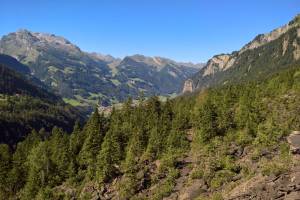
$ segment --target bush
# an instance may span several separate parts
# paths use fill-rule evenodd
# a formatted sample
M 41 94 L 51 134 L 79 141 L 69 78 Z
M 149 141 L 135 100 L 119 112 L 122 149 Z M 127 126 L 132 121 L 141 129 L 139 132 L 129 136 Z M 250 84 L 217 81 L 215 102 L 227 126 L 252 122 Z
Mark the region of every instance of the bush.
M 170 195 L 172 191 L 175 186 L 175 181 L 179 174 L 178 170 L 174 169 L 170 169 L 170 170 L 167 177 L 164 181 L 164 182 L 157 186 L 156 190 L 154 192 L 152 199 L 155 200 L 159 200 L 164 198 L 162 197 L 166 197 Z
M 279 164 L 275 162 L 270 162 L 272 163 L 267 163 L 262 166 L 262 173 L 264 176 L 268 176 L 273 175 L 277 176 L 287 171 L 288 169 L 288 167 L 287 166 L 283 164 Z
M 203 169 L 197 168 L 193 169 L 193 170 L 190 175 L 191 178 L 194 179 L 198 179 L 203 178 L 204 174 L 204 173 Z
M 214 189 L 221 187 L 222 185 L 230 181 L 231 181 L 232 177 L 236 174 L 228 170 L 222 170 L 217 172 L 216 172 L 215 176 L 212 179 L 210 183 L 210 186 Z

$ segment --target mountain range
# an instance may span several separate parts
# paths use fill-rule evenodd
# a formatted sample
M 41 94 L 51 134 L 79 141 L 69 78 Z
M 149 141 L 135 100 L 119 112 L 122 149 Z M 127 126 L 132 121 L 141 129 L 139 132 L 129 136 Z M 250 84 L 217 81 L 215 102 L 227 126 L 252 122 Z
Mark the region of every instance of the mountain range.
M 141 55 L 128 56 L 122 59 L 116 58 L 98 53 L 88 53 L 83 51 L 65 38 L 51 34 L 33 32 L 23 29 L 2 37 L 0 41 L 0 53 L 10 55 L 28 67 L 32 76 L 39 79 L 57 94 L 62 96 L 66 102 L 76 106 L 88 106 L 95 105 L 100 100 L 105 105 L 123 101 L 130 96 L 135 98 L 142 93 L 146 96 L 157 95 L 169 96 L 180 92 L 181 91 L 184 80 L 196 73 L 202 64 L 182 63 L 176 62 L 172 60 L 160 57 L 148 57 Z

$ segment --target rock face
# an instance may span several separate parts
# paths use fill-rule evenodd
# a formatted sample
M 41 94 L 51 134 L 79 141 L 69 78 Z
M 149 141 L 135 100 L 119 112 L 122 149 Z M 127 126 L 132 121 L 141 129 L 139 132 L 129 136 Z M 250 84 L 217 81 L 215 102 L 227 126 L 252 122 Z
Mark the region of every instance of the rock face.
M 156 95 L 169 95 L 175 93 L 179 93 L 182 85 L 185 79 L 193 74 L 198 70 L 197 66 L 190 63 L 178 63 L 169 59 L 158 57 L 148 57 L 141 55 L 136 55 L 130 56 L 120 59 L 98 53 L 89 53 L 81 51 L 80 48 L 73 44 L 65 38 L 51 34 L 33 32 L 26 30 L 20 30 L 2 37 L 0 41 L 0 53 L 6 54 L 15 58 L 24 64 L 28 65 L 32 75 L 41 80 L 47 85 L 70 102 L 74 102 L 80 105 L 95 105 L 100 98 L 105 104 L 109 104 L 125 100 L 130 96 L 136 97 L 143 92 L 145 96 Z
M 250 80 L 264 78 L 264 77 L 284 68 L 289 64 L 296 64 L 300 62 L 300 42 L 299 38 L 300 26 L 300 14 L 289 23 L 269 33 L 259 35 L 239 50 L 228 54 L 223 54 L 217 55 L 210 59 L 202 69 L 192 77 L 194 88 L 202 89 L 213 86 Z
M 193 81 L 190 79 L 189 79 L 184 82 L 183 93 L 189 92 L 193 92 Z

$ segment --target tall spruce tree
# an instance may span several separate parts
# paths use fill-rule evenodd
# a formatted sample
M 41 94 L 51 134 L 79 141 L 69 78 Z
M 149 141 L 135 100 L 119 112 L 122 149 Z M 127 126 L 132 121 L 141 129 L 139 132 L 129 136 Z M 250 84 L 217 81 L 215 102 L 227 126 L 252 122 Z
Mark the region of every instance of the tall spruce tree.
M 84 126 L 83 133 L 85 140 L 83 144 L 82 148 L 79 154 L 79 163 L 82 169 L 84 170 L 88 170 L 87 177 L 90 178 L 94 177 L 95 173 L 96 165 L 96 158 L 101 148 L 102 141 L 105 134 L 105 119 L 103 114 L 100 115 L 97 109 L 96 108 L 94 112 L 92 115 L 86 125 Z
M 119 167 L 118 166 L 120 162 L 121 158 L 121 154 L 122 154 L 119 142 L 119 138 L 117 134 L 115 134 L 116 132 L 109 130 L 106 135 L 105 134 L 104 140 L 101 146 L 101 150 L 97 157 L 97 171 L 96 175 L 97 180 L 100 184 L 107 181 L 113 177 L 119 171 Z

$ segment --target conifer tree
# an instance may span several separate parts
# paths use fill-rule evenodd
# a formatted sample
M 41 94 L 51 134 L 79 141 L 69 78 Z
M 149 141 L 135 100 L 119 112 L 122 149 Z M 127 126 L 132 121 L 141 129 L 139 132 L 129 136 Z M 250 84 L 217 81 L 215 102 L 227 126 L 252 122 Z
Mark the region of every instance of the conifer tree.
M 109 130 L 106 135 L 105 134 L 104 140 L 101 146 L 101 150 L 97 157 L 97 172 L 96 174 L 97 180 L 100 184 L 101 183 L 105 182 L 112 178 L 117 172 L 119 170 L 118 167 L 121 157 L 121 150 L 120 145 L 118 142 L 118 138 L 116 134 L 115 135 L 113 131 Z
M 68 169 L 70 156 L 69 158 L 69 154 L 68 147 L 69 142 L 67 134 L 63 132 L 63 130 L 56 127 L 54 127 L 52 131 L 51 137 L 49 138 L 49 142 L 48 142 L 51 154 L 50 156 L 51 162 L 52 162 L 54 166 L 55 180 L 57 183 L 61 183 L 67 176 L 68 174 L 66 173 Z
M 198 119 L 198 126 L 200 131 L 200 135 L 199 135 L 202 140 L 205 141 L 209 140 L 218 134 L 217 120 L 217 116 L 216 109 L 211 99 L 207 99 L 202 105 L 199 110 Z
M 78 121 L 76 121 L 74 126 L 72 134 L 70 135 L 69 142 L 69 154 L 70 160 L 68 168 L 68 172 L 69 178 L 73 179 L 76 177 L 78 170 L 79 164 L 77 160 L 77 157 L 82 147 L 84 140 L 83 134 Z
M 24 141 L 18 143 L 17 146 L 15 153 L 13 154 L 13 158 L 12 162 L 13 166 L 12 170 L 10 172 L 10 178 L 12 186 L 12 190 L 14 194 L 15 193 L 21 189 L 24 185 L 26 181 L 26 179 L 28 175 L 28 166 L 25 164 L 28 156 L 32 149 L 33 148 L 37 146 L 41 141 L 41 135 L 34 130 L 32 130 L 32 132 L 28 135 Z
M 84 126 L 83 133 L 85 140 L 83 144 L 82 148 L 79 154 L 79 165 L 80 163 L 82 169 L 87 170 L 88 170 L 88 178 L 92 178 L 94 176 L 96 165 L 96 157 L 100 150 L 104 135 L 105 135 L 105 119 L 103 114 L 99 114 L 97 108 L 90 118 L 86 125 Z
M 26 164 L 29 168 L 28 176 L 26 182 L 24 189 L 21 194 L 23 198 L 27 200 L 34 199 L 38 192 L 45 187 L 49 185 L 50 187 L 53 186 L 53 179 L 55 179 L 55 175 L 53 171 L 54 166 L 50 159 L 51 155 L 50 149 L 48 143 L 46 142 L 40 142 L 36 147 L 32 149 L 28 157 Z

